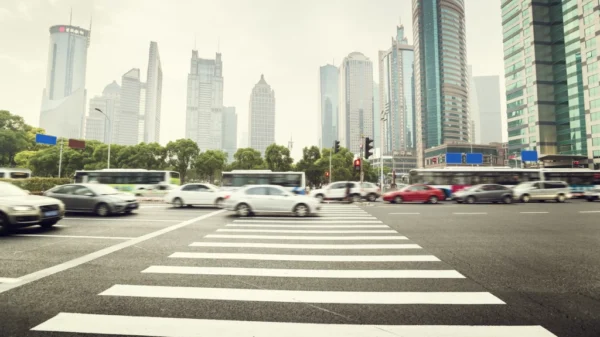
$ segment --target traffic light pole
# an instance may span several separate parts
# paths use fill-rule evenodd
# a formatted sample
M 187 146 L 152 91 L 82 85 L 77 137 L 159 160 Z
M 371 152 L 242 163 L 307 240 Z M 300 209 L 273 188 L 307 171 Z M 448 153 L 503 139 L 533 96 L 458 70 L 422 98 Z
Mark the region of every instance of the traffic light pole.
M 359 157 L 361 159 L 360 162 L 360 178 L 361 188 L 364 179 L 363 164 L 363 146 L 361 145 L 361 147 Z M 361 134 L 361 144 L 365 144 L 364 143 L 364 138 Z
M 329 180 L 328 184 L 330 185 L 331 184 L 332 174 L 332 153 L 333 155 L 334 148 L 332 148 L 330 152 L 329 161 Z

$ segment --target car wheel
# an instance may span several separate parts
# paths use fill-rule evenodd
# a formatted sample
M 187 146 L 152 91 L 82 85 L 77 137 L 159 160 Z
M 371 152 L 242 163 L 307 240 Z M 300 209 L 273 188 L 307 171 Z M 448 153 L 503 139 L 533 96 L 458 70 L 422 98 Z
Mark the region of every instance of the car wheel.
M 101 203 L 97 205 L 95 209 L 95 213 L 99 216 L 107 216 L 110 214 L 110 210 L 107 204 L 103 203 Z
M 399 204 L 403 202 L 403 200 L 401 196 L 396 196 L 394 199 L 394 203 Z
M 512 202 L 512 197 L 508 196 L 504 196 L 506 197 L 503 197 L 503 202 L 506 204 L 511 204 Z
M 565 195 L 561 194 L 559 194 L 556 199 L 556 201 L 560 203 L 564 203 L 566 200 L 566 199 Z
M 319 201 L 321 204 L 324 200 L 324 196 L 321 194 L 319 194 L 315 196 Z
M 360 202 L 361 200 L 361 196 L 359 194 L 355 194 L 351 196 L 351 201 L 354 202 Z
M 7 234 L 9 234 L 12 230 L 8 219 L 7 216 L 1 213 L 0 214 L 0 235 Z
M 173 202 L 172 202 L 175 207 L 180 208 L 184 206 L 183 201 L 182 199 L 177 197 L 177 198 L 174 199 Z
M 529 195 L 526 194 L 524 195 L 520 198 L 521 202 L 526 203 L 528 203 L 531 199 Z
M 217 198 L 217 200 L 215 202 L 215 206 L 219 208 L 222 208 L 224 203 L 224 199 L 222 198 Z
M 57 220 L 48 220 L 50 221 L 45 221 L 40 223 L 40 227 L 47 229 L 51 228 L 59 221 Z
M 251 211 L 248 205 L 244 203 L 240 204 L 236 207 L 236 212 L 238 216 L 249 216 L 251 213 Z
M 293 212 L 295 216 L 300 217 L 304 217 L 308 215 L 309 214 L 309 210 L 307 206 L 304 204 L 299 204 L 296 206 L 295 207 Z
M 468 196 L 466 199 L 466 203 L 470 204 L 474 204 L 476 200 L 477 199 L 473 196 Z
M 377 195 L 373 193 L 369 193 L 371 194 L 368 194 L 367 199 L 368 201 L 372 202 L 376 201 L 377 197 Z
M 439 200 L 440 199 L 436 196 L 431 196 L 428 201 L 428 202 L 432 204 L 437 204 Z

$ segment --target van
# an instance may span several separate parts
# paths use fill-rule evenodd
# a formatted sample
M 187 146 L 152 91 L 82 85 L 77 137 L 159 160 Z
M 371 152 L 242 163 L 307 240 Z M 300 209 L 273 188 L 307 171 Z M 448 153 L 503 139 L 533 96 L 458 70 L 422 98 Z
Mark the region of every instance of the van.
M 516 200 L 520 200 L 521 202 L 538 201 L 554 200 L 558 202 L 565 202 L 567 199 L 572 197 L 569 186 L 566 182 L 558 181 L 540 181 L 538 182 L 525 182 L 518 185 L 514 188 L 514 196 Z

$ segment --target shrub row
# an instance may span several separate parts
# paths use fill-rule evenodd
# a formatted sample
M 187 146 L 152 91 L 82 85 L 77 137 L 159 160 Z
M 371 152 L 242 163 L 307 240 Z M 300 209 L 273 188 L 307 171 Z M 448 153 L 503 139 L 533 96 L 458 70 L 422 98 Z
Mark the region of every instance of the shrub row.
M 0 181 L 8 182 L 30 192 L 35 193 L 42 192 L 52 188 L 55 186 L 60 185 L 71 183 L 73 181 L 69 178 L 51 178 L 34 177 L 26 179 L 0 179 Z

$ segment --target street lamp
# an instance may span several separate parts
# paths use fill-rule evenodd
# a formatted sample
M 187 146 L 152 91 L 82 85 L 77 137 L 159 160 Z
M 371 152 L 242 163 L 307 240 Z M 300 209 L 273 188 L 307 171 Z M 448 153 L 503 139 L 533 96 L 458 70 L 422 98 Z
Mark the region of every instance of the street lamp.
M 107 168 L 110 169 L 110 154 L 111 146 L 112 122 L 108 115 L 104 113 L 101 109 L 97 108 L 95 108 L 95 110 L 101 113 L 105 116 L 109 123 L 108 138 L 108 151 Z

